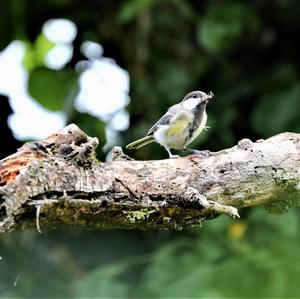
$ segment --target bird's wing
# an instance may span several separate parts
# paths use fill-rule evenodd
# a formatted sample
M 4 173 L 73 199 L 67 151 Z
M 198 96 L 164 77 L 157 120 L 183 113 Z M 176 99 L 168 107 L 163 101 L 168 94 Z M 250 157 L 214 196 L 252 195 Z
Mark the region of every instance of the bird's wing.
M 159 127 L 163 125 L 167 125 L 171 123 L 174 118 L 175 117 L 178 104 L 175 105 L 169 108 L 167 112 L 151 127 L 146 136 L 150 136 L 154 134 L 154 133 Z

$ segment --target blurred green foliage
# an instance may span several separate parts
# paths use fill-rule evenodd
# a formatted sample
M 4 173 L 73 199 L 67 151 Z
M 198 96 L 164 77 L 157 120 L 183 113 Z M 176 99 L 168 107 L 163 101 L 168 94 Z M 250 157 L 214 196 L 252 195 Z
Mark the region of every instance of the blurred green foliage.
M 49 40 L 45 35 L 41 33 L 37 36 L 36 40 L 32 43 L 28 42 L 28 40 L 25 44 L 26 46 L 26 50 L 24 60 L 24 64 L 27 69 L 30 70 L 34 69 L 34 67 L 43 66 L 44 64 L 44 59 L 46 55 L 55 45 L 55 43 Z
M 113 298 L 223 298 L 233 297 L 237 298 L 252 297 L 299 297 L 298 277 L 299 273 L 298 253 L 300 249 L 299 235 L 299 208 L 280 217 L 269 215 L 262 207 L 247 211 L 247 219 L 233 221 L 224 217 L 205 224 L 201 232 L 195 230 L 183 233 L 159 232 L 161 233 L 125 232 L 43 232 L 41 236 L 33 230 L 22 233 L 15 232 L 2 238 L 1 246 L 2 262 L 2 273 L 1 284 L 7 288 L 0 298 L 15 297 L 46 297 Z M 20 275 L 16 288 L 12 285 L 18 273 Z M 19 250 L 10 250 L 15 247 Z
M 64 107 L 68 102 L 68 95 L 72 92 L 74 87 L 77 86 L 77 76 L 75 72 L 67 70 L 54 70 L 48 69 L 44 67 L 36 68 L 30 73 L 28 83 L 28 89 L 31 95 L 41 104 L 47 109 L 56 111 L 60 110 L 64 111 Z
M 200 45 L 209 52 L 215 54 L 223 54 L 232 49 L 236 48 L 237 44 L 241 39 L 242 35 L 247 34 L 256 33 L 259 28 L 259 19 L 254 9 L 247 4 L 230 2 L 219 5 L 216 7 L 209 7 L 206 14 L 198 26 L 198 37 Z
M 65 111 L 69 122 L 75 122 L 91 136 L 100 138 L 99 156 L 103 161 L 108 153 L 101 150 L 106 141 L 106 123 L 88 114 L 78 112 L 74 107 L 74 99 L 78 91 L 78 72 L 75 67 L 77 62 L 84 59 L 79 49 L 84 40 L 94 40 L 103 46 L 105 56 L 113 59 L 130 74 L 130 128 L 118 134 L 118 143 L 123 146 L 129 142 L 144 135 L 151 126 L 171 105 L 176 103 L 190 90 L 214 91 L 216 97 L 208 107 L 208 124 L 211 128 L 194 142 L 194 148 L 217 150 L 233 145 L 242 138 L 260 139 L 285 131 L 300 131 L 299 115 L 300 110 L 299 49 L 298 37 L 300 5 L 298 0 L 255 1 L 173 0 L 122 0 L 118 1 L 98 0 L 81 1 L 77 0 L 2 0 L 0 12 L 0 51 L 14 39 L 23 39 L 27 48 L 24 63 L 29 73 L 28 91 L 42 106 L 54 111 Z M 294 210 L 282 216 L 271 216 L 261 209 L 244 210 L 241 221 L 233 221 L 225 217 L 206 223 L 202 231 L 168 232 L 116 232 L 45 231 L 39 236 L 35 231 L 17 232 L 0 238 L 0 290 L 3 298 L 44 297 L 120 297 L 124 298 L 209 297 L 300 297 L 298 280 L 300 265 L 296 256 L 300 249 L 299 232 L 299 210 Z M 73 21 L 78 29 L 72 60 L 62 69 L 55 71 L 46 68 L 42 60 L 54 45 L 40 32 L 43 25 L 49 18 L 65 18 Z M 138 159 L 153 159 L 166 158 L 166 152 L 156 144 L 128 153 Z M 12 282 L 20 275 L 15 288 Z

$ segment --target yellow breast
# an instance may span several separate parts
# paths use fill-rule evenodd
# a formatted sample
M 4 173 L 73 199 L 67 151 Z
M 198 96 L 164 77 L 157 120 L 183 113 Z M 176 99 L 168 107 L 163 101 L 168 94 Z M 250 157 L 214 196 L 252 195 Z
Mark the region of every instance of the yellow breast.
M 188 127 L 190 122 L 190 118 L 184 118 L 186 119 L 181 119 L 177 120 L 173 123 L 170 126 L 166 131 L 165 134 L 168 138 L 169 137 L 176 135 L 179 135 L 183 133 L 187 128 Z

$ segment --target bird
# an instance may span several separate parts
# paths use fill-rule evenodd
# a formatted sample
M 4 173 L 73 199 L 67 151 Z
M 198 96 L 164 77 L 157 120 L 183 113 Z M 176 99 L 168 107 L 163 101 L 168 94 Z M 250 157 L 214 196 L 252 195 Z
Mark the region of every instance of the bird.
M 186 95 L 181 102 L 170 107 L 164 115 L 151 127 L 146 136 L 131 143 L 126 146 L 127 149 L 138 149 L 152 142 L 156 142 L 165 148 L 169 155 L 169 158 L 177 158 L 180 156 L 171 154 L 171 149 L 182 150 L 188 149 L 187 146 L 199 136 L 206 127 L 207 118 L 206 107 L 210 99 L 214 98 L 214 94 L 211 92 L 207 93 L 198 90 L 190 92 Z

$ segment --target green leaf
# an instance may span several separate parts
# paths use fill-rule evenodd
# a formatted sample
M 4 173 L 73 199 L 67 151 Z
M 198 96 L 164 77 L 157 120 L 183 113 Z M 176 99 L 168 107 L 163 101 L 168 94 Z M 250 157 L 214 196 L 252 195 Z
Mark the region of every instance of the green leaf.
M 29 71 L 31 71 L 35 66 L 36 65 L 34 55 L 35 57 L 35 52 L 33 46 L 29 41 L 25 40 L 24 42 L 23 40 L 23 44 L 25 48 L 25 52 L 23 60 L 23 64 L 25 68 Z
M 66 100 L 70 91 L 77 83 L 77 75 L 74 71 L 68 70 L 52 70 L 42 67 L 33 69 L 29 76 L 28 86 L 29 92 L 36 100 L 46 108 L 54 111 L 63 109 Z
M 55 43 L 54 42 L 49 40 L 42 32 L 37 38 L 34 45 L 35 49 L 36 58 L 38 63 L 40 62 L 42 66 L 45 56 L 47 55 L 49 51 L 55 47 Z
M 41 33 L 36 39 L 34 43 L 32 44 L 28 41 L 24 41 L 25 49 L 26 47 L 25 55 L 23 61 L 24 65 L 28 71 L 30 71 L 35 67 L 43 66 L 44 64 L 44 60 L 49 51 L 55 47 L 55 43 L 49 40 L 45 35 Z

